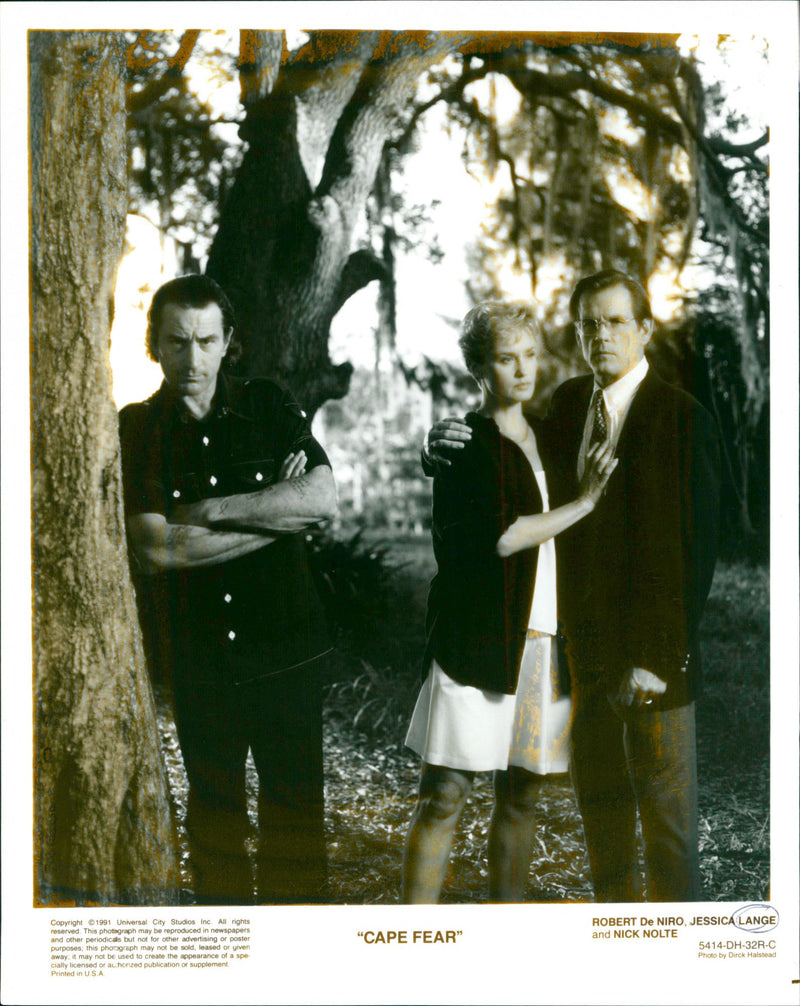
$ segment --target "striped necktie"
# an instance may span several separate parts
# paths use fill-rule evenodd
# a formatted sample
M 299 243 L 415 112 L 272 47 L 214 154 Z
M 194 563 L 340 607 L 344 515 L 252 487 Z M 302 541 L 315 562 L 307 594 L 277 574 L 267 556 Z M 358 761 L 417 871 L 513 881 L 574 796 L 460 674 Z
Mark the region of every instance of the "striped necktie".
M 608 436 L 608 421 L 602 391 L 599 389 L 594 392 L 592 403 L 593 424 L 589 442 L 590 448 L 597 443 L 605 442 Z

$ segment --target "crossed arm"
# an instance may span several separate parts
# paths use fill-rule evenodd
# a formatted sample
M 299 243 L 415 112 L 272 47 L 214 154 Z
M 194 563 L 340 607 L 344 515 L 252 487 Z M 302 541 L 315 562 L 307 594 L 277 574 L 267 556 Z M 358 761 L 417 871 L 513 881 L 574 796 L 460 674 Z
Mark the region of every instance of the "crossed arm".
M 242 556 L 271 544 L 279 535 L 297 532 L 335 515 L 337 506 L 335 485 L 330 467 L 319 466 L 304 474 L 304 456 L 290 454 L 282 468 L 280 481 L 255 492 L 203 500 L 175 508 L 169 520 L 160 513 L 144 513 L 128 516 L 128 532 L 133 550 L 144 572 L 150 574 L 169 569 L 194 568 L 216 564 Z

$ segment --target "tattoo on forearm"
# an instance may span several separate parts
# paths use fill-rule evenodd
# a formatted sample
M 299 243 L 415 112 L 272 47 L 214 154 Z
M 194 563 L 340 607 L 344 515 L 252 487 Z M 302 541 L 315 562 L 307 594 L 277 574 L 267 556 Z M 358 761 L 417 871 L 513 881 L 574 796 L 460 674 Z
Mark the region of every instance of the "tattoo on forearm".
M 219 498 L 217 502 L 218 510 L 218 515 L 214 523 L 218 523 L 231 515 L 231 511 L 236 507 L 239 497 L 235 495 L 234 496 Z M 267 486 L 252 495 L 262 496 L 273 492 L 276 486 Z M 232 518 L 236 519 L 235 512 Z
M 174 548 L 180 546 L 191 536 L 194 528 L 190 525 L 169 525 L 168 546 Z

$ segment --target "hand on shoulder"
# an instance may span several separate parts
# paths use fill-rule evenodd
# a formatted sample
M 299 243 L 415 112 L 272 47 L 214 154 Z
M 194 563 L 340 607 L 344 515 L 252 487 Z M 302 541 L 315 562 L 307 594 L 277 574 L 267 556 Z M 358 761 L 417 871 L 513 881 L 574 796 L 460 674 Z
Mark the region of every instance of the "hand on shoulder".
M 433 468 L 438 470 L 452 466 L 453 452 L 462 451 L 472 437 L 472 430 L 463 418 L 455 417 L 447 417 L 438 421 L 426 434 L 422 448 L 423 460 Z

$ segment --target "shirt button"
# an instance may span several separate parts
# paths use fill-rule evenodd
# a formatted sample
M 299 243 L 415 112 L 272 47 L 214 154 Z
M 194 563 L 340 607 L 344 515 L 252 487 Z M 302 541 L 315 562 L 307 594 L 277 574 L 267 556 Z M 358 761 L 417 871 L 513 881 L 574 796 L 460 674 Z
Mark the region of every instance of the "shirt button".
M 228 593 L 224 594 L 224 599 L 225 603 L 230 603 L 232 599 L 232 596 Z
M 202 442 L 204 446 L 208 446 L 210 442 L 209 438 L 205 435 L 202 439 Z
M 263 475 L 261 472 L 257 472 L 254 478 L 258 481 L 262 481 L 263 479 Z
M 228 632 L 228 636 L 229 640 L 233 641 L 236 637 L 236 635 L 235 631 L 231 630 Z
M 218 481 L 216 477 L 212 475 L 209 479 L 209 481 L 210 485 L 214 486 L 218 483 L 216 482 Z
M 175 489 L 172 494 L 174 499 L 175 498 L 180 498 L 181 494 L 179 490 Z

